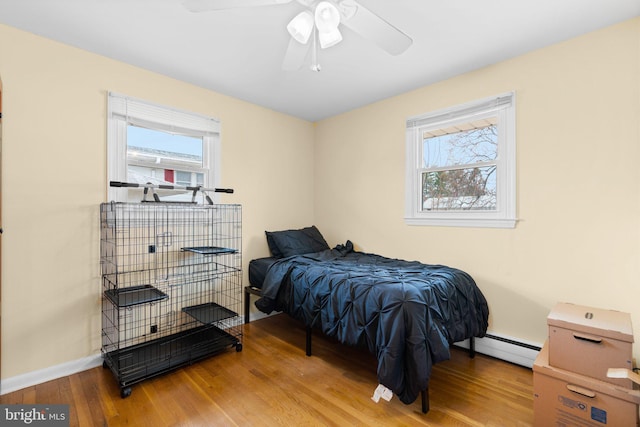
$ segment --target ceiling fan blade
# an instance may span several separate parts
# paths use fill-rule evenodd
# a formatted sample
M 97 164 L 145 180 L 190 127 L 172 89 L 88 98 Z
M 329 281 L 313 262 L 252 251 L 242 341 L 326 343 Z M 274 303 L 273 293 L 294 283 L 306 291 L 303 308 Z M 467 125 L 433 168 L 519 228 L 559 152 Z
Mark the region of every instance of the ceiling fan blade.
M 226 9 L 250 7 L 260 6 L 264 6 L 289 3 L 294 0 L 184 0 L 182 3 L 185 8 L 193 12 L 199 12 L 215 10 L 222 10 Z
M 346 15 L 342 22 L 342 24 L 362 36 L 371 40 L 384 50 L 393 55 L 399 55 L 408 49 L 414 41 L 403 32 L 362 5 L 353 0 L 344 0 L 338 4 L 339 9 L 346 10 Z
M 283 62 L 282 67 L 283 71 L 296 71 L 300 69 L 304 63 L 310 49 L 311 43 L 304 44 L 300 43 L 291 37 L 289 43 Z

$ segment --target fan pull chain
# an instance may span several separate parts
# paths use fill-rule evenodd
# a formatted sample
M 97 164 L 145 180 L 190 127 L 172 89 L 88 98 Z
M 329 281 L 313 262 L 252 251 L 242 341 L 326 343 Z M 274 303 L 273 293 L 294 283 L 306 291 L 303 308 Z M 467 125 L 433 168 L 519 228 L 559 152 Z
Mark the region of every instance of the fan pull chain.
M 317 30 L 315 28 L 313 32 L 312 51 L 312 57 L 311 59 L 312 63 L 310 67 L 311 70 L 315 72 L 319 72 L 321 71 L 321 67 L 318 61 L 317 54 L 318 54 L 317 50 L 318 38 Z

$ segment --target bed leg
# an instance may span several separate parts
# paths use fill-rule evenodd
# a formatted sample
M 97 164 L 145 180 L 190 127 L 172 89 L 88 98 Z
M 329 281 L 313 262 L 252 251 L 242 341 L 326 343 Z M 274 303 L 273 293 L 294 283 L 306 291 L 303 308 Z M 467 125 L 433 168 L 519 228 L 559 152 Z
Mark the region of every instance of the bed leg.
M 245 286 L 244 295 L 245 298 L 244 303 L 244 323 L 247 324 L 250 322 L 250 295 L 249 288 Z
M 476 354 L 475 347 L 475 337 L 471 337 L 469 343 L 469 356 L 470 358 L 474 358 Z
M 428 388 L 426 389 L 421 391 L 422 409 L 422 413 L 426 414 L 430 410 L 429 403 Z
M 307 356 L 311 356 L 312 354 L 311 348 L 312 332 L 312 328 L 308 326 L 306 328 L 306 354 Z

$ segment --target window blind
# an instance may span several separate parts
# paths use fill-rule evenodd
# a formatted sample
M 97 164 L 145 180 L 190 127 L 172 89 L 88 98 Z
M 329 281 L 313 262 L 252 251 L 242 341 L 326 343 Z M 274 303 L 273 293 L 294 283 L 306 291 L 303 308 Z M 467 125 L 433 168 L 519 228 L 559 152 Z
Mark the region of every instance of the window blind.
M 441 123 L 465 117 L 471 117 L 478 114 L 484 114 L 488 112 L 497 111 L 511 106 L 513 101 L 513 93 L 506 94 L 466 104 L 453 108 L 410 118 L 406 122 L 406 128 L 409 129 Z
M 183 111 L 118 94 L 109 91 L 108 98 L 108 107 L 110 118 L 122 120 L 137 126 L 157 129 L 172 133 L 194 136 L 200 136 L 204 137 L 218 135 L 220 131 L 220 124 L 218 120 L 199 114 Z

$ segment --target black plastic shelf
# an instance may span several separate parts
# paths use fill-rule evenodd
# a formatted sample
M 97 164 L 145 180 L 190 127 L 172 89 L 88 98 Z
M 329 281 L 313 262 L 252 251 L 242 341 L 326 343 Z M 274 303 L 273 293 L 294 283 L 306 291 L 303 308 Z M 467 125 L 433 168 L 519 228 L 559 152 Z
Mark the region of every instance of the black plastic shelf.
M 227 248 L 223 247 L 211 246 L 202 246 L 198 247 L 186 247 L 182 248 L 183 251 L 187 251 L 204 255 L 217 255 L 224 254 L 235 253 L 238 251 L 235 249 Z
M 210 324 L 229 318 L 237 316 L 237 313 L 215 303 L 211 302 L 212 303 L 207 303 L 183 308 L 182 311 L 189 315 L 201 323 L 206 324 Z
M 212 326 L 200 326 L 200 327 L 184 331 L 141 344 L 110 352 L 104 354 L 104 366 L 110 368 L 118 380 L 122 388 L 154 376 L 168 372 L 176 368 L 213 355 L 233 346 L 239 351 L 241 345 L 239 339 L 220 329 Z
M 125 307 L 158 301 L 168 298 L 168 295 L 154 287 L 150 285 L 143 285 L 139 286 L 115 289 L 110 289 L 104 292 L 107 298 L 118 307 Z

